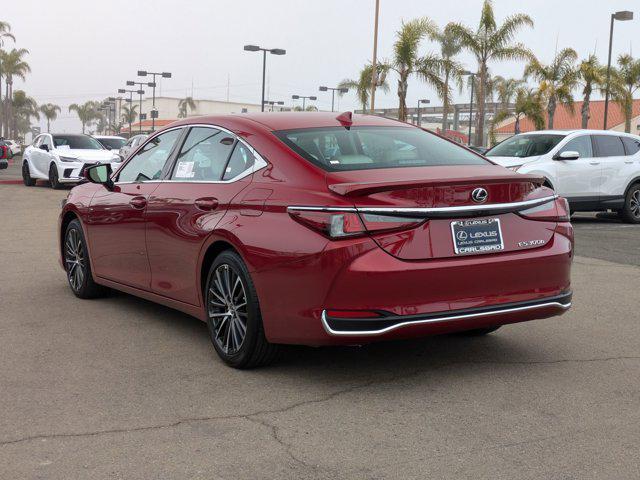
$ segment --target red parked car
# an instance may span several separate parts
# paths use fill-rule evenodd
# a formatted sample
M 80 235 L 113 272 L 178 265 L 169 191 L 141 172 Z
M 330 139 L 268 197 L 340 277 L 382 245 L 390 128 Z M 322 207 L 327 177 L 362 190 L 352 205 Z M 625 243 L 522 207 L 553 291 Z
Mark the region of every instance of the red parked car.
M 542 178 L 511 172 L 448 140 L 408 124 L 373 116 L 305 112 L 198 117 L 179 121 L 151 136 L 113 173 L 109 164 L 89 167 L 85 173 L 89 182 L 72 189 L 60 215 L 60 257 L 73 292 L 80 298 L 96 297 L 110 287 L 169 306 L 207 321 L 213 345 L 222 359 L 234 367 L 253 367 L 272 360 L 278 344 L 350 344 L 464 331 L 474 334 L 490 333 L 501 325 L 563 314 L 571 305 L 570 272 L 574 239 L 566 201 L 544 186 Z

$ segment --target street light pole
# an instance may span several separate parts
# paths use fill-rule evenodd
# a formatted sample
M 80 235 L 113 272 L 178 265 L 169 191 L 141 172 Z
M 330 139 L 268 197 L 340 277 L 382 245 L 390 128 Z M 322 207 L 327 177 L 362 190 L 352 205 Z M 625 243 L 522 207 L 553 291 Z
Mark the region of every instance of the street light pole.
M 137 92 L 139 95 L 139 109 L 140 107 L 139 114 L 139 132 L 142 133 L 142 122 L 143 118 L 142 105 L 142 96 L 145 92 L 141 88 L 143 86 L 147 86 L 151 87 L 153 82 L 144 82 L 126 81 L 126 85 L 129 86 L 138 85 L 140 88 Z
M 303 103 L 302 107 L 302 111 L 306 111 L 306 99 L 312 100 L 313 101 L 317 100 L 317 97 L 315 96 L 306 96 L 296 95 L 292 95 L 292 99 L 296 100 L 298 99 L 302 99 Z
M 606 77 L 605 102 L 603 129 L 607 130 L 609 96 L 610 94 L 610 75 L 611 65 L 612 47 L 614 23 L 615 20 L 622 21 L 633 20 L 633 12 L 629 11 L 619 11 L 611 14 L 610 27 L 610 35 L 609 42 L 608 59 Z
M 133 94 L 136 93 L 140 94 L 140 107 L 141 109 L 142 95 L 143 93 L 144 95 L 144 90 L 121 89 L 118 89 L 118 93 L 129 93 L 129 99 L 127 99 L 128 104 L 129 102 L 130 108 L 132 108 L 133 102 Z M 131 138 L 132 132 L 132 126 L 131 115 L 129 115 L 129 134 Z
M 431 103 L 430 102 L 430 100 L 426 99 L 420 99 L 418 100 L 417 115 L 417 123 L 418 127 L 421 127 L 421 115 L 420 106 L 422 103 L 427 104 Z
M 371 90 L 371 96 L 370 109 L 372 115 L 374 113 L 375 105 L 375 96 L 377 85 L 377 54 L 378 32 L 379 8 L 379 0 L 376 0 L 375 5 L 374 35 L 373 50 L 372 67 Z
M 286 50 L 277 48 L 273 49 L 268 49 L 260 47 L 256 45 L 245 45 L 244 48 L 245 51 L 262 51 L 263 55 L 262 81 L 261 96 L 261 111 L 264 112 L 265 98 L 266 67 L 266 53 L 268 52 L 275 55 L 286 55 Z
M 334 108 L 335 92 L 337 91 L 340 93 L 346 93 L 348 92 L 348 88 L 340 87 L 332 87 L 320 86 L 318 91 L 327 91 L 331 90 L 332 92 L 332 104 L 331 111 L 334 112 Z
M 157 110 L 155 106 L 155 98 L 156 80 L 156 76 L 160 76 L 162 78 L 171 78 L 172 74 L 169 72 L 150 72 L 143 70 L 138 70 L 137 75 L 142 76 L 153 75 L 153 81 L 147 85 L 152 86 L 152 108 L 151 112 L 152 124 L 152 132 L 155 131 L 155 119 L 157 116 Z

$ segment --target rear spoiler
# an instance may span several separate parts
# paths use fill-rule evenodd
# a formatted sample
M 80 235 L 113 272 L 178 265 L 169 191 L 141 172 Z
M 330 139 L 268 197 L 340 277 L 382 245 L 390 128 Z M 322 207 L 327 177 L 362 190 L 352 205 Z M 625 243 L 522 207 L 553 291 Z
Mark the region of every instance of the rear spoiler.
M 532 183 L 538 186 L 543 185 L 545 181 L 544 177 L 533 175 L 513 173 L 513 175 L 480 177 L 476 176 L 470 177 L 465 177 L 437 179 L 424 179 L 391 181 L 369 182 L 333 183 L 328 184 L 328 188 L 335 193 L 344 196 L 362 196 L 374 193 L 392 190 L 407 189 L 453 185 L 476 185 L 480 184 L 484 185 L 508 182 Z

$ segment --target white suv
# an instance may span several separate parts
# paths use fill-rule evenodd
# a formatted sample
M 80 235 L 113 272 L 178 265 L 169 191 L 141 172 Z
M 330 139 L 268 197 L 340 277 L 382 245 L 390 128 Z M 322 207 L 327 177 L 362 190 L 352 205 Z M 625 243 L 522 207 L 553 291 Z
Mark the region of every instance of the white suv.
M 46 134 L 38 135 L 30 146 L 26 148 L 23 157 L 22 172 L 24 184 L 28 186 L 34 185 L 37 179 L 48 180 L 52 188 L 57 189 L 64 183 L 76 183 L 83 179 L 82 172 L 85 166 L 101 163 L 112 163 L 121 161 L 119 156 L 106 149 L 95 139 L 88 135 L 78 134 Z M 113 169 L 118 168 L 114 164 Z
M 495 146 L 485 154 L 491 161 L 521 173 L 536 174 L 545 177 L 547 185 L 568 200 L 572 211 L 599 211 L 610 210 L 618 212 L 623 219 L 631 223 L 640 223 L 640 137 L 624 133 L 611 131 L 583 130 L 562 131 L 558 130 L 546 130 L 515 135 Z

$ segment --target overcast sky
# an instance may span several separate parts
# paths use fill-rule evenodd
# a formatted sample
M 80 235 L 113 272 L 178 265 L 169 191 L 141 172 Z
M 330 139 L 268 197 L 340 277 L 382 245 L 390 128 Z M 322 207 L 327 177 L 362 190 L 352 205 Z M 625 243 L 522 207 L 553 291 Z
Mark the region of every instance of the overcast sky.
M 159 0 L 55 0 L 47 2 L 32 0 L 6 0 L 0 10 L 0 20 L 9 22 L 16 37 L 16 46 L 28 49 L 32 72 L 24 83 L 18 80 L 13 88 L 23 88 L 40 103 L 52 102 L 64 107 L 54 129 L 70 131 L 81 127 L 66 107 L 70 104 L 113 95 L 141 69 L 172 72 L 174 78 L 162 81 L 162 95 L 183 97 L 192 93 L 195 98 L 226 99 L 228 81 L 230 100 L 259 103 L 261 66 L 259 53 L 243 52 L 243 44 L 252 43 L 269 48 L 285 48 L 287 55 L 268 57 L 268 88 L 270 99 L 290 102 L 291 94 L 318 95 L 320 109 L 330 109 L 330 94 L 318 92 L 319 84 L 334 86 L 342 79 L 356 76 L 360 68 L 371 59 L 374 0 Z M 552 58 L 556 48 L 574 47 L 582 58 L 595 50 L 602 63 L 606 62 L 610 13 L 617 10 L 635 10 L 638 0 L 495 0 L 494 7 L 498 21 L 513 13 L 528 13 L 533 19 L 536 27 L 524 29 L 518 37 L 545 63 Z M 476 27 L 482 0 L 381 0 L 379 46 L 379 58 L 390 58 L 395 33 L 403 21 L 426 15 L 441 26 L 454 20 Z M 633 22 L 616 22 L 614 57 L 633 48 L 640 56 L 640 8 Z M 409 85 L 408 102 L 412 106 L 418 98 L 429 98 L 435 106 L 440 104 L 432 90 L 414 79 Z M 522 76 L 523 64 L 504 62 L 490 65 L 493 74 L 518 77 Z M 397 107 L 393 75 L 390 79 L 391 93 L 377 96 L 376 107 Z M 339 102 L 342 109 L 359 108 L 354 95 L 348 94 Z M 470 68 L 475 68 L 475 61 L 464 52 L 459 58 Z M 469 93 L 455 94 L 455 101 L 465 101 Z M 435 47 L 425 41 L 421 50 L 426 53 Z M 15 46 L 9 40 L 4 49 Z

